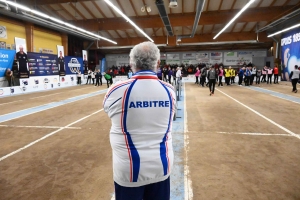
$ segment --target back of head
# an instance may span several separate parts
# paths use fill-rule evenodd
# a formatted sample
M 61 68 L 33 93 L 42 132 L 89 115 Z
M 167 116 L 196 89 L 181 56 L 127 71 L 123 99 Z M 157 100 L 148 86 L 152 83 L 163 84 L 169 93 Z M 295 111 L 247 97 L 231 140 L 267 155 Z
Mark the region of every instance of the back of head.
M 141 70 L 147 70 L 156 71 L 157 69 L 158 62 L 160 59 L 160 52 L 156 45 L 154 43 L 150 42 L 144 42 L 135 46 L 131 51 L 129 57 L 130 55 L 130 64 L 132 68 L 133 72 L 135 72 Z

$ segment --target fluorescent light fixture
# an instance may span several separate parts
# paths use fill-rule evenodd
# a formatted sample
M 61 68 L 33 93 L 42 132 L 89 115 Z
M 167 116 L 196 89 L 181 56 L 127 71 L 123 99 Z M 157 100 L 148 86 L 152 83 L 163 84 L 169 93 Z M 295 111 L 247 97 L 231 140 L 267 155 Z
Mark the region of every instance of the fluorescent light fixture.
M 298 24 L 297 24 L 288 28 L 282 30 L 267 36 L 267 37 L 271 37 L 275 35 L 279 34 L 283 32 L 285 32 L 292 29 L 299 27 L 300 27 L 300 23 Z
M 127 21 L 133 26 L 147 38 L 152 42 L 155 42 L 142 30 L 132 21 L 119 9 L 113 4 L 108 0 L 103 0 L 116 11 Z
M 230 26 L 243 12 L 256 0 L 250 0 L 235 16 L 236 17 L 232 18 L 230 22 L 212 39 L 215 39 Z
M 51 17 L 41 12 L 34 10 L 30 9 L 30 8 L 14 2 L 5 0 L 0 0 L 0 2 L 3 2 L 8 4 L 17 8 L 41 17 L 48 19 L 61 24 L 68 26 L 70 28 L 76 29 L 81 32 L 89 34 L 99 39 L 105 40 L 114 44 L 118 44 L 116 42 L 109 39 L 85 30 L 81 28 L 80 28 L 68 23 L 66 23 L 60 20 L 53 17 Z
M 98 47 L 98 49 L 125 49 L 132 48 L 136 45 L 132 45 L 130 46 L 108 46 Z M 168 45 L 166 44 L 156 44 L 157 47 L 165 47 Z
M 231 44 L 240 44 L 253 43 L 257 43 L 257 41 L 255 40 L 245 40 L 243 41 L 231 41 L 215 42 L 208 42 L 192 43 L 181 43 L 177 45 L 182 46 L 188 46 L 201 45 L 199 46 L 204 45 L 216 45 Z

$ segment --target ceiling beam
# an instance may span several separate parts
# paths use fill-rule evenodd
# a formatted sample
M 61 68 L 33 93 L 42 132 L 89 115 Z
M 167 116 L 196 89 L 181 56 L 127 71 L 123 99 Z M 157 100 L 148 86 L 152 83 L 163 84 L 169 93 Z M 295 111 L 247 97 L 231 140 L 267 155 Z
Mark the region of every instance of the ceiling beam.
M 84 20 L 88 19 L 77 9 L 77 5 L 76 4 L 78 3 L 75 3 L 75 7 L 73 3 L 69 3 L 71 4 L 67 4 L 70 5 L 75 11 L 75 16 L 76 18 L 76 13 L 80 15 L 82 19 L 83 18 Z
M 221 0 L 220 4 L 218 8 L 218 10 L 219 12 L 223 3 L 223 0 Z
M 115 30 L 116 34 L 120 37 L 118 38 L 124 38 L 119 34 L 118 30 Z
M 231 10 L 233 10 L 234 6 L 235 6 L 236 0 L 234 0 L 234 1 L 230 9 Z
M 37 7 L 41 10 L 40 11 L 44 12 L 50 16 L 53 16 L 53 14 L 55 18 L 56 16 L 59 20 L 60 19 L 64 21 L 67 21 L 67 19 L 57 11 L 55 10 L 50 6 L 52 8 L 48 8 L 50 7 L 46 5 L 45 7 L 41 6 L 39 6 Z
M 184 12 L 184 7 L 185 3 L 184 5 L 184 0 L 180 0 L 182 1 L 182 15 Z
M 244 23 L 243 27 L 241 28 L 240 33 L 242 32 L 248 23 Z
M 65 13 L 69 15 L 73 20 L 77 21 L 77 17 L 76 19 L 72 14 L 73 13 L 69 13 L 71 12 L 65 8 L 65 7 L 60 4 L 57 4 L 59 8 L 65 11 Z
M 92 1 L 93 4 L 103 17 L 103 18 L 107 18 L 107 17 L 103 12 L 99 6 L 95 1 Z
M 235 23 L 248 22 L 268 21 L 272 21 L 278 17 L 281 13 L 287 11 L 291 12 L 297 8 L 290 9 L 294 6 L 287 6 L 285 7 L 277 7 L 255 8 L 249 9 L 235 21 Z M 82 20 L 75 23 L 78 26 L 86 29 L 91 31 L 102 30 L 111 30 L 128 29 L 132 29 L 132 25 L 124 22 L 126 21 L 122 18 L 108 18 L 99 20 L 99 24 L 96 20 Z M 225 24 L 233 18 L 236 13 L 229 10 L 225 11 L 221 10 L 222 11 L 215 11 L 203 12 L 200 19 L 199 24 L 200 25 Z M 152 28 L 165 27 L 159 15 L 149 17 L 148 16 L 142 17 L 131 17 L 131 20 L 137 24 L 141 28 Z M 177 14 L 170 14 L 169 16 L 172 26 L 193 26 L 195 14 L 194 13 L 184 14 L 179 13 Z
M 263 0 L 259 0 L 261 1 L 257 4 L 256 8 L 259 8 L 260 6 L 263 2 Z
M 98 1 L 96 0 L 41 0 L 35 1 L 37 0 L 26 0 L 26 5 L 42 5 L 51 4 L 66 3 L 72 3 L 81 2 L 94 1 Z
M 286 0 L 284 4 L 281 6 L 286 6 L 291 0 Z
M 205 10 L 207 13 L 209 6 L 210 0 L 207 1 L 206 10 Z M 196 11 L 196 1 L 198 0 L 195 0 L 195 13 Z
M 132 0 L 129 0 L 130 3 L 135 14 L 135 16 L 139 16 L 138 15 L 135 8 L 133 3 Z
M 277 0 L 273 0 L 271 4 L 268 6 L 271 7 L 275 4 Z
M 235 41 L 252 40 L 256 40 L 257 36 L 255 32 L 240 32 L 242 33 L 236 32 L 238 33 L 225 33 L 221 34 L 218 38 L 218 40 L 213 40 L 214 34 L 207 34 L 197 35 L 196 34 L 194 38 L 182 38 L 182 43 L 189 43 L 210 42 L 218 42 Z M 119 44 L 115 46 L 126 46 L 135 45 L 145 41 L 144 37 L 133 37 L 129 38 L 117 38 L 113 39 Z M 152 37 L 152 40 L 153 38 L 155 44 L 165 44 L 166 42 L 166 37 L 162 36 L 158 36 L 156 37 Z M 272 39 L 268 38 L 266 33 L 264 33 L 266 32 L 260 33 L 260 42 L 264 43 L 265 42 L 272 42 Z M 176 37 L 169 37 L 169 46 L 175 46 L 176 44 Z M 105 41 L 101 40 L 101 44 L 98 45 L 102 46 L 112 46 L 112 44 Z
M 97 18 L 94 14 L 94 13 L 90 11 L 90 9 L 86 6 L 84 2 L 79 2 L 79 4 L 91 15 L 94 19 L 98 19 Z

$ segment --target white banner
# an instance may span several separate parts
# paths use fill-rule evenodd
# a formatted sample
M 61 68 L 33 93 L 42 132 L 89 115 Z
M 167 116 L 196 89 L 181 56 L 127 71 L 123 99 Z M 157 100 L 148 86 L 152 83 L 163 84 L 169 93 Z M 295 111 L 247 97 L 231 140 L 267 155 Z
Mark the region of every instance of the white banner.
M 252 51 L 252 56 L 255 57 L 267 57 L 267 52 L 265 51 L 254 51 L 253 53 Z
M 129 64 L 129 60 L 125 61 L 121 61 L 117 60 L 116 63 L 117 66 L 128 66 Z
M 179 54 L 167 54 L 167 60 L 179 60 Z
M 252 64 L 252 57 L 233 57 L 231 58 L 224 58 L 224 63 L 222 64 L 227 65 L 243 65 L 245 63 L 247 64 L 251 62 Z
M 167 59 L 166 64 L 170 64 L 171 65 L 175 64 L 179 65 L 180 64 L 180 60 L 168 60 Z
M 129 59 L 130 59 L 129 55 L 118 55 L 116 59 L 118 60 L 116 61 L 125 61 L 129 63 Z
M 213 59 L 216 58 L 222 58 L 223 57 L 223 53 L 221 52 L 211 52 L 210 55 L 211 60 L 213 57 Z
M 249 51 L 241 51 L 243 52 L 238 52 L 238 57 L 252 57 L 252 50 L 251 52 Z
M 221 58 L 210 58 L 210 64 L 214 65 L 215 64 L 219 64 L 223 62 L 223 59 Z
M 183 54 L 182 59 L 185 60 L 195 60 L 196 58 L 196 57 L 195 53 L 183 53 L 182 56 Z
M 162 54 L 161 52 L 160 56 L 160 60 L 166 60 L 167 58 L 167 54 Z
M 224 56 L 225 58 L 228 57 L 237 57 L 237 52 L 224 52 Z

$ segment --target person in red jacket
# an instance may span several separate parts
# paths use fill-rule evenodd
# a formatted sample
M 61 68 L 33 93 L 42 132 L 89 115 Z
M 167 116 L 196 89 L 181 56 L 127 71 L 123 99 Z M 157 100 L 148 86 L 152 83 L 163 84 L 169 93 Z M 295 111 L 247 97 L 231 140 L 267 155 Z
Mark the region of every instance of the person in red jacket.
M 276 64 L 273 70 L 274 76 L 274 84 L 278 84 L 278 68 Z

